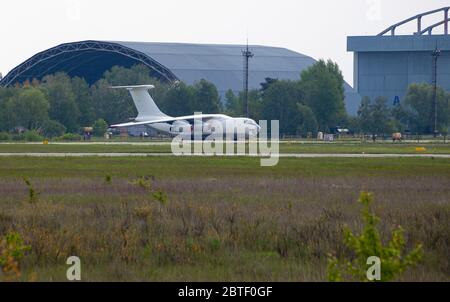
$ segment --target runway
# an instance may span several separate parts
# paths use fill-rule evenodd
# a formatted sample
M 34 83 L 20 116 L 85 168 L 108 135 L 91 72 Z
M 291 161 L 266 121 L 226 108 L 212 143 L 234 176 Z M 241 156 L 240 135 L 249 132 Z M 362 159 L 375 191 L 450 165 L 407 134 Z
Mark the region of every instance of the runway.
M 120 145 L 143 146 L 169 146 L 173 143 L 170 141 L 114 141 L 101 142 L 89 141 L 87 142 L 82 141 L 78 142 L 50 142 L 49 145 L 81 146 L 86 145 Z M 308 145 L 327 145 L 334 144 L 338 145 L 341 144 L 360 145 L 363 143 L 371 144 L 371 141 L 365 141 L 365 142 L 357 140 L 347 141 L 341 141 L 331 142 L 312 140 L 284 140 L 264 141 L 266 140 L 254 141 L 238 141 L 232 142 L 237 144 L 250 143 L 261 143 L 265 144 L 270 143 Z M 431 144 L 435 143 L 442 144 L 450 144 L 450 140 L 445 141 L 427 140 L 404 140 L 401 144 Z M 42 142 L 0 142 L 0 145 L 15 145 L 19 144 L 36 145 L 42 145 Z M 381 140 L 376 142 L 376 144 L 380 144 L 393 145 L 392 141 L 388 140 Z M 201 143 L 204 141 L 192 141 L 192 143 Z M 227 143 L 226 140 L 220 143 Z
M 257 155 L 247 154 L 225 154 L 221 155 L 199 154 L 179 155 L 175 155 L 171 153 L 78 153 L 72 152 L 74 153 L 0 153 L 0 157 L 59 157 L 57 158 L 66 157 L 173 157 L 242 157 L 265 158 L 270 157 L 270 155 L 264 154 Z M 278 154 L 279 158 L 439 158 L 450 159 L 450 154 L 337 154 L 321 154 L 317 153 L 305 154 L 295 153 L 289 154 L 286 153 L 282 154 Z M 273 153 L 273 157 L 277 156 Z

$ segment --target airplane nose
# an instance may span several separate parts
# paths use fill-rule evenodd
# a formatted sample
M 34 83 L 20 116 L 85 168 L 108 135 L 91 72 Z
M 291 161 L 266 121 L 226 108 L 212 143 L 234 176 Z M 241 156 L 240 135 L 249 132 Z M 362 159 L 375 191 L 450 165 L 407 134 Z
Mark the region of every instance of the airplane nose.
M 252 130 L 253 134 L 258 135 L 260 132 L 261 127 L 258 125 L 256 125 Z

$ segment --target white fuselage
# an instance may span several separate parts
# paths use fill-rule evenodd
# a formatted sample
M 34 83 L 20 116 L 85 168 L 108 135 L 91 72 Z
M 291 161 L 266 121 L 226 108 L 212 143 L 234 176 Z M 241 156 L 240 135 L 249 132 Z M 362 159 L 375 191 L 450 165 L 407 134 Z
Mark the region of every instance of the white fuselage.
M 214 135 L 232 138 L 238 137 L 243 138 L 255 137 L 258 135 L 260 127 L 254 120 L 247 118 L 234 118 L 224 115 L 218 114 L 216 115 L 208 115 L 208 120 L 202 121 L 200 114 L 196 120 L 195 116 L 186 116 L 186 119 L 181 119 L 184 117 L 178 117 L 176 121 L 170 123 L 166 122 L 147 124 L 146 126 L 162 133 L 173 136 L 184 135 L 188 135 L 200 138 Z

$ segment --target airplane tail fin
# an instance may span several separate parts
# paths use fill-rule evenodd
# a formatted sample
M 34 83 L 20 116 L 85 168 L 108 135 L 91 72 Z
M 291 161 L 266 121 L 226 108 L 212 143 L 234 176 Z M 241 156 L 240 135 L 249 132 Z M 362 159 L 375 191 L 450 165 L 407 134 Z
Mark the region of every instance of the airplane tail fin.
M 155 120 L 168 117 L 167 115 L 160 111 L 160 110 L 155 103 L 148 90 L 155 87 L 152 85 L 140 85 L 136 86 L 115 86 L 109 88 L 116 89 L 127 89 L 130 93 L 137 110 L 138 114 L 136 121 Z

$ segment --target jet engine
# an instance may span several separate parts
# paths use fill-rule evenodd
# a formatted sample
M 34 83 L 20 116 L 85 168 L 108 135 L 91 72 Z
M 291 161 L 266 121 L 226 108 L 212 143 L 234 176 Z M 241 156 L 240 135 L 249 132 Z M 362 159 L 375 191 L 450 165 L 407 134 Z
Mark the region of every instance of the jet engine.
M 176 135 L 179 134 L 189 132 L 191 131 L 191 125 L 186 121 L 181 120 L 181 121 L 174 121 L 170 129 L 170 132 Z

